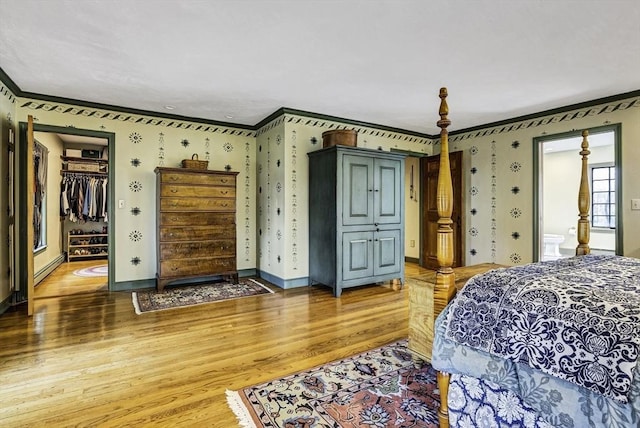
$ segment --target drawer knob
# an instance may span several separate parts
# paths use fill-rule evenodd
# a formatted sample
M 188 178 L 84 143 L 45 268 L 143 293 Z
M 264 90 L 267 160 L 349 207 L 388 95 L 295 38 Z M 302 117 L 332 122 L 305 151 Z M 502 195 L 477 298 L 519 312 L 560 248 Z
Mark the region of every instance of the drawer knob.
M 177 193 L 178 191 L 178 189 L 173 188 L 169 191 L 171 191 L 171 193 Z
M 172 220 L 172 221 L 176 221 L 179 219 L 177 217 L 173 217 Z
M 178 177 L 174 176 L 172 176 L 169 178 L 173 181 L 177 181 Z
M 223 195 L 227 195 L 228 193 L 228 191 L 223 191 L 221 192 Z

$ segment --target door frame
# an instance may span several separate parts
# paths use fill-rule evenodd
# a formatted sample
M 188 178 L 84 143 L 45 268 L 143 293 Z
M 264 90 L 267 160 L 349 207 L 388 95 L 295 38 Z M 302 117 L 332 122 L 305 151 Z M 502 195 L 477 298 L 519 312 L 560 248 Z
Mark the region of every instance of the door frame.
M 566 132 L 536 137 L 533 140 L 533 208 L 534 212 L 533 231 L 533 262 L 540 262 L 541 246 L 542 242 L 540 238 L 541 231 L 543 198 L 542 190 L 542 167 L 543 143 L 548 141 L 582 136 L 582 130 L 574 130 Z M 623 255 L 623 218 L 622 177 L 621 171 L 622 161 L 621 139 L 622 135 L 622 123 L 612 124 L 587 128 L 590 136 L 606 132 L 614 131 L 614 158 L 616 178 L 616 218 L 615 241 L 615 255 Z M 590 198 L 589 215 L 589 223 L 591 229 L 591 184 L 589 183 Z M 576 203 L 576 226 L 579 215 Z M 580 159 L 576 150 L 576 162 Z M 576 193 L 576 202 L 578 195 Z
M 107 191 L 109 196 L 107 204 L 109 216 L 108 229 L 108 290 L 113 292 L 115 283 L 115 244 L 114 240 L 115 234 L 116 215 L 114 195 L 115 195 L 115 170 L 113 162 L 115 158 L 115 133 L 111 132 L 33 123 L 33 132 L 45 132 L 101 138 L 107 139 L 108 157 L 109 161 Z M 30 256 L 32 264 L 34 255 L 32 245 L 21 245 L 17 256 L 16 265 L 18 274 L 16 279 L 20 285 L 20 299 L 28 299 L 27 293 L 23 294 L 28 280 L 27 275 L 27 265 Z M 26 153 L 21 153 L 18 157 L 18 178 L 15 182 L 18 187 L 16 191 L 21 195 L 27 195 L 28 190 L 27 175 L 27 162 L 33 158 Z M 28 215 L 20 215 L 17 224 L 18 236 L 26 237 L 29 229 L 33 232 L 33 223 L 27 220 Z M 22 150 L 25 150 L 28 130 L 28 122 L 19 122 L 19 139 Z M 27 197 L 21 197 L 17 207 L 19 213 L 28 213 Z

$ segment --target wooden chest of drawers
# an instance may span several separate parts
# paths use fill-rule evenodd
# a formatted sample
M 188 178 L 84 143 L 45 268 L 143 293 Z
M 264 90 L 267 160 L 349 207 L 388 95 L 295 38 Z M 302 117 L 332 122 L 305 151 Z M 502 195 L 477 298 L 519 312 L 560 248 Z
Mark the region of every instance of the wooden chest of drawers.
M 157 290 L 162 291 L 167 283 L 180 279 L 211 276 L 231 276 L 237 282 L 236 247 L 236 180 L 237 172 L 229 172 L 159 167 L 155 169 L 157 188 Z

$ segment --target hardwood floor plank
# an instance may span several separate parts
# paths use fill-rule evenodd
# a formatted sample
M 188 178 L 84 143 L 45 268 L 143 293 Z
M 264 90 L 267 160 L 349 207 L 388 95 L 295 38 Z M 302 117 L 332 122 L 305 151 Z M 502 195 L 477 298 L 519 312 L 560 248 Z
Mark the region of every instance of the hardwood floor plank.
M 408 287 L 395 291 L 385 284 L 345 289 L 340 299 L 333 298 L 330 288 L 318 286 L 284 290 L 267 283 L 276 293 L 140 315 L 134 313 L 130 292 L 96 291 L 96 279 L 89 280 L 85 289 L 76 278 L 67 278 L 80 264 L 72 263 L 49 276 L 36 290 L 34 318 L 28 318 L 23 308 L 0 315 L 0 417 L 3 426 L 19 427 L 42 426 L 209 426 L 229 428 L 237 425 L 236 418 L 227 405 L 225 391 L 237 389 L 333 361 L 407 337 L 408 329 Z M 408 264 L 406 271 L 412 275 L 424 275 L 424 270 Z

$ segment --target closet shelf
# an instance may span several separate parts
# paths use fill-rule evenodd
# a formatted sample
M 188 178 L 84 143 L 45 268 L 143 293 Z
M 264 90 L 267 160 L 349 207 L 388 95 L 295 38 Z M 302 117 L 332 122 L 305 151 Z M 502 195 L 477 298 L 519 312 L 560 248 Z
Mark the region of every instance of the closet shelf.
M 88 171 L 79 171 L 65 170 L 61 170 L 60 173 L 62 176 L 67 175 L 81 175 L 96 176 L 107 177 L 108 173 L 107 172 L 103 172 L 95 171 L 94 172 Z
M 75 259 L 80 258 L 99 257 L 104 258 L 108 256 L 108 244 L 107 240 L 108 234 L 96 233 L 76 234 L 69 232 L 68 234 L 67 247 L 67 261 L 69 262 Z M 100 238 L 100 242 L 96 242 L 96 238 Z M 91 241 L 93 238 L 93 244 Z
M 64 161 L 75 161 L 91 163 L 101 163 L 108 164 L 108 159 L 94 158 L 72 157 L 61 155 L 60 158 Z

